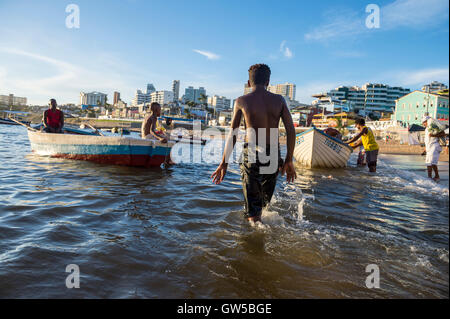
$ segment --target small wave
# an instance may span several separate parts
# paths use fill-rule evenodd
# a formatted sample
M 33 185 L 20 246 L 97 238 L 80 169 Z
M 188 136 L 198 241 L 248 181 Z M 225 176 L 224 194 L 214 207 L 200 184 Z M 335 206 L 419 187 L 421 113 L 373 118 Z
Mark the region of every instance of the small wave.
M 387 170 L 385 172 L 381 177 L 383 181 L 393 183 L 406 189 L 411 191 L 426 195 L 428 194 L 448 199 L 449 193 L 449 189 L 448 185 L 436 183 L 436 182 L 426 177 L 420 175 L 415 172 L 395 168 L 388 164 L 384 164 Z

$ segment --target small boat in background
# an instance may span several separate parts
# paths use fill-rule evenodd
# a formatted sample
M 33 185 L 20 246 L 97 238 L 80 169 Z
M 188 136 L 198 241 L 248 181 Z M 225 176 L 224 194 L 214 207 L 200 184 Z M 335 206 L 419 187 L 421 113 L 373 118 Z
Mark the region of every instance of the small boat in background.
M 301 133 L 296 136 L 296 145 L 294 151 L 294 158 L 303 166 L 309 168 L 341 168 L 346 167 L 349 158 L 353 151 L 353 149 L 348 145 L 337 139 L 326 134 L 322 131 L 314 127 L 302 133 Z
M 129 166 L 144 167 L 158 167 L 164 162 L 169 154 L 174 143 L 161 143 L 155 140 L 141 139 L 128 137 L 100 136 L 94 133 L 84 132 L 80 130 L 69 129 L 63 128 L 67 134 L 54 134 L 41 132 L 33 129 L 28 129 L 28 135 L 30 142 L 32 151 L 39 155 L 60 158 L 89 161 L 104 164 Z
M 13 125 L 21 125 L 16 122 L 17 121 L 21 123 L 22 123 L 26 125 L 30 125 L 30 122 L 23 119 L 30 113 L 25 112 L 13 111 L 9 111 L 5 110 L 0 112 L 0 124 Z M 13 121 L 11 118 L 15 119 L 16 121 Z

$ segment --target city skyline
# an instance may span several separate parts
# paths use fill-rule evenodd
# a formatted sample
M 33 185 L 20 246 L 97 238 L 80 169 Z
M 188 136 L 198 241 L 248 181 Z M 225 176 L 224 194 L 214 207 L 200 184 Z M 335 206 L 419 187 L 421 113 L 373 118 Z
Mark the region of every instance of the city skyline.
M 78 101 L 80 92 L 98 91 L 108 94 L 110 102 L 115 91 L 120 92 L 123 101 L 130 102 L 136 90 L 146 83 L 153 83 L 158 90 L 170 90 L 174 79 L 181 80 L 180 93 L 188 87 L 205 87 L 209 95 L 225 96 L 232 100 L 241 95 L 248 76 L 248 67 L 255 63 L 267 63 L 272 69 L 271 84 L 290 82 L 296 84 L 296 101 L 310 103 L 313 99 L 312 94 L 330 90 L 341 85 L 362 85 L 367 82 L 379 83 L 416 89 L 435 80 L 448 84 L 448 2 L 440 0 L 421 1 L 413 0 L 378 1 L 381 12 L 380 29 L 369 29 L 364 25 L 367 15 L 365 1 L 351 1 L 345 4 L 328 1 L 313 3 L 287 1 L 285 6 L 250 1 L 244 4 L 235 1 L 202 3 L 202 11 L 221 12 L 220 16 L 205 16 L 184 2 L 170 3 L 158 1 L 97 2 L 77 1 L 80 11 L 80 29 L 68 29 L 65 24 L 67 3 L 42 2 L 37 6 L 28 1 L 7 1 L 0 3 L 0 62 L 0 94 L 26 96 L 30 104 L 46 104 L 49 98 L 54 97 L 61 103 L 72 103 Z M 272 17 L 283 18 L 283 24 L 270 24 Z M 169 20 L 164 12 L 171 12 L 172 16 Z

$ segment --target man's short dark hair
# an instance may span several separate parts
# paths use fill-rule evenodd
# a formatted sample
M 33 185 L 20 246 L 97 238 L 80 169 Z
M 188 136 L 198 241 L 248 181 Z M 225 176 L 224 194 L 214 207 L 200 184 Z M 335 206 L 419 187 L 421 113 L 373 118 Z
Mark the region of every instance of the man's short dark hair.
M 355 124 L 364 126 L 365 124 L 365 120 L 362 118 L 358 118 L 355 120 Z
M 249 77 L 250 85 L 264 85 L 268 83 L 269 83 L 270 79 L 271 71 L 268 65 L 264 64 L 254 64 L 256 65 L 252 65 L 249 69 Z

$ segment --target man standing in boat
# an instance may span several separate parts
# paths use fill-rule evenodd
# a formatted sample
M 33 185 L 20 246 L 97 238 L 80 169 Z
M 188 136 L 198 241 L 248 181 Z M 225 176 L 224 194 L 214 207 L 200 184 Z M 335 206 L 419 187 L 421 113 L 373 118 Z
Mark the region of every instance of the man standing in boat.
M 57 103 L 55 99 L 51 99 L 49 105 L 49 109 L 45 110 L 43 114 L 44 131 L 48 133 L 62 133 L 62 131 L 64 124 L 64 116 L 63 112 L 58 109 L 57 108 Z
M 242 151 L 241 174 L 242 184 L 245 201 L 245 216 L 251 222 L 260 222 L 263 208 L 269 204 L 276 186 L 276 180 L 280 170 L 283 176 L 286 172 L 288 182 L 293 182 L 297 178 L 293 163 L 293 153 L 295 145 L 295 130 L 290 112 L 283 97 L 267 91 L 267 86 L 269 85 L 271 72 L 269 67 L 264 64 L 257 64 L 250 67 L 248 85 L 252 87 L 252 92 L 236 99 L 230 134 L 227 140 L 222 160 L 216 171 L 210 176 L 215 184 L 219 184 L 224 180 L 228 167 L 228 160 L 234 148 L 237 138 L 236 133 L 243 117 L 246 130 L 246 142 Z M 280 118 L 283 121 L 287 135 L 287 153 L 284 163 L 280 156 L 278 133 Z
M 366 161 L 370 172 L 376 172 L 377 160 L 379 149 L 379 147 L 376 141 L 372 130 L 365 125 L 365 121 L 362 117 L 355 120 L 355 124 L 356 128 L 361 132 L 349 141 L 347 143 L 355 149 L 363 145 L 366 156 Z M 358 141 L 357 144 L 353 142 Z

